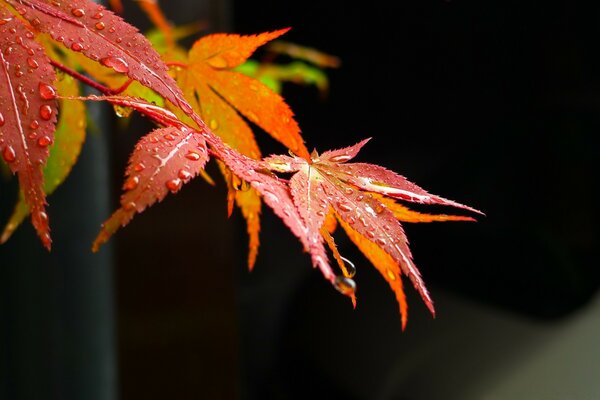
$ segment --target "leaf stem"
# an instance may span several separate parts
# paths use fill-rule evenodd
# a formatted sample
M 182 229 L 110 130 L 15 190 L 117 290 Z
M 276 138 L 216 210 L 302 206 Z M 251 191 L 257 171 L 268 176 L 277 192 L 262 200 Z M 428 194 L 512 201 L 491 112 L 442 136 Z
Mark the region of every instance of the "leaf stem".
M 50 62 L 53 66 L 78 80 L 87 85 L 97 90 L 103 94 L 109 96 L 113 95 L 117 95 L 121 93 L 126 90 L 133 81 L 132 79 L 128 79 L 125 83 L 116 89 L 112 89 L 103 85 L 84 75 L 56 61 L 51 59 Z

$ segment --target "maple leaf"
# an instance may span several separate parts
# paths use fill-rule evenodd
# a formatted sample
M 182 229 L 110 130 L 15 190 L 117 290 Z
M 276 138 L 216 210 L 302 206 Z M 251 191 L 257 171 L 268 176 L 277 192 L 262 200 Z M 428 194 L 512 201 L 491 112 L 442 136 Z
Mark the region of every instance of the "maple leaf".
M 191 107 L 184 98 L 181 90 L 167 72 L 168 68 L 162 61 L 159 55 L 152 47 L 149 41 L 132 26 L 111 11 L 89 0 L 72 0 L 68 2 L 58 2 L 50 0 L 3 0 L 20 11 L 36 30 L 48 33 L 53 39 L 72 51 L 79 52 L 87 57 L 152 89 L 187 114 L 193 113 Z
M 473 208 L 431 194 L 397 174 L 377 165 L 362 163 L 349 163 L 369 139 L 352 146 L 337 150 L 324 152 L 320 157 L 315 151 L 309 161 L 299 157 L 271 156 L 264 160 L 265 167 L 273 171 L 294 174 L 290 180 L 290 189 L 295 204 L 306 225 L 309 246 L 320 247 L 325 240 L 334 252 L 335 258 L 340 262 L 335 246 L 322 229 L 330 209 L 333 209 L 341 224 L 351 239 L 375 266 L 392 287 L 400 305 L 403 327 L 406 323 L 407 307 L 401 280 L 401 273 L 409 278 L 432 314 L 436 315 L 433 304 L 419 271 L 414 264 L 406 236 L 396 214 L 411 219 L 436 220 L 431 216 L 408 211 L 390 199 L 383 200 L 382 195 L 420 203 L 446 205 L 479 212 Z M 457 217 L 456 220 L 470 220 L 470 217 Z M 350 283 L 346 278 L 346 287 Z
M 261 127 L 273 137 L 298 154 L 308 157 L 308 153 L 300 135 L 300 131 L 291 111 L 282 98 L 260 82 L 233 70 L 241 64 L 261 45 L 285 33 L 288 29 L 248 36 L 221 34 L 210 35 L 197 40 L 189 52 L 187 68 L 177 73 L 177 81 L 184 89 L 186 97 L 212 130 L 228 144 L 243 154 L 258 160 L 261 154 L 251 129 L 240 114 Z M 258 252 L 261 204 L 259 194 L 253 188 L 246 192 L 235 190 L 236 184 L 224 170 L 229 189 L 228 200 L 228 211 L 230 215 L 233 203 L 237 204 L 246 220 L 249 239 L 248 267 L 252 269 Z
M 156 129 L 142 138 L 135 147 L 130 159 L 126 172 L 127 178 L 123 185 L 124 193 L 121 197 L 121 207 L 104 223 L 101 231 L 93 245 L 93 251 L 97 251 L 102 244 L 120 227 L 126 225 L 136 213 L 140 213 L 157 201 L 161 201 L 168 193 L 177 193 L 183 185 L 191 180 L 209 159 L 208 152 L 204 139 L 198 132 L 182 127 L 169 126 Z
M 78 158 L 85 138 L 86 125 L 85 106 L 81 100 L 60 100 L 60 110 L 68 108 L 68 112 L 61 112 L 59 115 L 53 144 L 50 148 L 50 154 L 44 170 L 44 191 L 46 195 L 52 194 L 56 189 L 67 177 Z M 0 243 L 6 242 L 11 235 L 29 213 L 29 210 L 21 191 L 19 199 L 0 239 Z M 57 92 L 64 96 L 79 96 L 79 84 L 75 79 L 69 76 L 65 76 L 55 84 Z
M 12 172 L 18 175 L 20 187 L 31 214 L 32 224 L 45 247 L 50 249 L 51 245 L 49 230 L 48 217 L 45 210 L 46 198 L 43 188 L 44 182 L 42 170 L 48 157 L 48 146 L 53 144 L 57 110 L 56 93 L 52 85 L 56 78 L 55 74 L 43 49 L 33 38 L 33 34 L 15 17 L 4 7 L 0 7 L 0 149 L 4 160 L 9 166 Z

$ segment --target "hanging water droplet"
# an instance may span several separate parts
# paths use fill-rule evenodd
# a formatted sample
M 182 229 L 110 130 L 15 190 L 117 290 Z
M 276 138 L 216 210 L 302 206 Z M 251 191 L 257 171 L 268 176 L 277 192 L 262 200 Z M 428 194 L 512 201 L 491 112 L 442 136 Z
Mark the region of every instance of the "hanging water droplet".
M 40 82 L 38 87 L 39 93 L 42 99 L 47 100 L 51 100 L 55 98 L 56 98 L 56 91 L 54 87 L 46 83 Z
M 180 171 L 179 169 L 178 176 L 179 178 L 185 181 L 189 180 L 192 176 L 192 173 L 189 171 L 185 169 L 181 169 Z
M 184 156 L 188 159 L 192 161 L 196 161 L 200 160 L 201 156 L 199 154 L 194 151 L 190 151 Z
M 16 154 L 15 151 L 12 146 L 9 145 L 4 148 L 3 155 L 4 160 L 8 163 L 10 163 L 14 162 L 16 158 Z
M 119 105 L 113 105 L 113 108 L 117 117 L 122 118 L 127 118 L 132 114 L 133 110 L 134 109 L 126 107 Z
M 345 270 L 343 270 L 344 276 L 348 278 L 352 278 L 355 276 L 356 272 L 356 268 L 354 264 L 348 259 L 342 256 L 339 257 L 344 261 L 345 266 Z
M 122 73 L 126 73 L 129 71 L 129 67 L 127 62 L 123 59 L 119 57 L 114 57 L 111 56 L 103 58 L 100 61 L 102 65 L 111 68 L 117 72 Z
M 135 189 L 138 185 L 140 180 L 138 176 L 132 176 L 125 182 L 124 187 L 125 190 L 131 190 Z
M 52 140 L 50 137 L 46 136 L 43 136 L 39 138 L 37 142 L 40 147 L 45 147 L 49 146 L 52 142 Z
M 42 119 L 47 121 L 51 119 L 53 114 L 53 110 L 52 110 L 51 106 L 46 104 L 47 105 L 42 105 L 39 110 L 39 114 Z
M 350 278 L 343 276 L 336 276 L 334 286 L 339 292 L 345 295 L 353 295 L 356 291 L 356 283 Z
M 182 183 L 181 179 L 177 178 L 175 179 L 173 179 L 166 182 L 166 186 L 170 191 L 174 193 L 179 190 L 180 186 L 181 188 Z

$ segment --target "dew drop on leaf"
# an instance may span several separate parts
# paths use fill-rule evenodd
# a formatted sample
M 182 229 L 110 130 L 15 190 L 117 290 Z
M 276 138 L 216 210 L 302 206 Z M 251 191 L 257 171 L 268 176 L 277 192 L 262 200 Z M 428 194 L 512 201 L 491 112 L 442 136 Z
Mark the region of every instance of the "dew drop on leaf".
M 85 11 L 83 9 L 79 8 L 73 8 L 71 11 L 72 15 L 76 17 L 81 17 L 85 15 Z
M 0 112 L 0 127 L 4 125 L 5 123 L 5 119 L 4 115 Z
M 334 285 L 337 290 L 341 293 L 345 295 L 353 295 L 356 291 L 356 284 L 353 279 L 343 276 L 336 276 Z
M 33 58 L 32 57 L 28 57 L 27 60 L 28 65 L 32 68 L 35 69 L 39 67 L 39 65 L 37 61 Z
M 70 46 L 71 50 L 78 52 L 82 51 L 84 47 L 83 46 L 81 43 L 75 42 Z
M 395 273 L 390 269 L 388 269 L 387 268 L 386 273 L 389 279 L 393 281 L 397 279 L 397 277 Z
M 2 154 L 4 159 L 7 163 L 11 163 L 15 161 L 16 157 L 16 154 L 14 149 L 9 145 L 10 146 L 6 146 Z
M 105 27 L 105 23 L 101 21 L 100 21 L 95 24 L 95 28 L 98 30 L 103 30 Z
M 192 176 L 192 173 L 189 171 L 185 169 L 181 169 L 180 171 L 179 169 L 178 176 L 179 178 L 185 181 L 189 180 Z
M 197 153 L 193 151 L 190 151 L 184 156 L 188 159 L 192 161 L 196 161 L 200 160 L 201 156 Z
M 39 93 L 42 99 L 47 100 L 51 100 L 55 98 L 56 98 L 56 92 L 55 88 L 48 84 L 41 82 L 40 82 L 38 87 Z
M 342 202 L 338 202 L 338 207 L 342 210 L 348 212 L 352 211 L 352 207 L 347 203 Z
M 138 162 L 134 167 L 134 171 L 139 172 L 143 171 L 145 168 L 145 166 L 143 162 Z
M 166 186 L 170 191 L 174 193 L 174 192 L 178 191 L 182 184 L 182 183 L 181 179 L 177 178 L 176 179 L 172 179 L 166 182 Z
M 40 147 L 45 147 L 49 146 L 52 142 L 52 140 L 50 137 L 46 136 L 43 136 L 39 138 L 37 142 Z
M 122 73 L 127 73 L 129 70 L 129 66 L 127 62 L 121 58 L 119 57 L 115 57 L 109 56 L 111 57 L 105 57 L 100 60 L 101 64 L 107 67 L 111 68 L 117 72 Z
M 124 187 L 125 190 L 132 190 L 136 188 L 139 183 L 139 178 L 138 176 L 135 176 L 131 177 L 125 182 Z
M 40 116 L 42 119 L 47 121 L 51 119 L 53 112 L 51 106 L 46 104 L 41 106 L 39 112 Z
M 132 211 L 136 209 L 136 203 L 134 202 L 128 202 L 122 206 L 127 211 Z

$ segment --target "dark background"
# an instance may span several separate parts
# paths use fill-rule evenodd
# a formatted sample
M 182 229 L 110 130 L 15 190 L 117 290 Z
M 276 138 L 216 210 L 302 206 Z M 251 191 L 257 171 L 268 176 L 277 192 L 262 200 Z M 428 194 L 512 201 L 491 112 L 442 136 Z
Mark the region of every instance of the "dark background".
M 544 398 L 542 389 L 560 375 L 565 396 L 576 396 L 578 381 L 562 371 L 541 372 L 534 360 L 541 358 L 572 366 L 580 378 L 599 362 L 594 339 L 587 343 L 580 337 L 560 336 L 572 358 L 560 358 L 548 343 L 560 342 L 553 334 L 578 326 L 579 316 L 599 308 L 592 300 L 600 281 L 598 269 L 598 147 L 596 138 L 600 122 L 599 24 L 600 6 L 585 2 L 490 2 L 430 1 L 351 3 L 339 1 L 302 2 L 258 0 L 177 5 L 165 2 L 162 8 L 178 23 L 191 22 L 206 14 L 214 30 L 254 33 L 291 26 L 284 39 L 335 54 L 342 59 L 342 69 L 329 71 L 331 91 L 323 101 L 315 89 L 286 85 L 283 93 L 296 114 L 309 148 L 323 150 L 350 145 L 366 137 L 373 137 L 358 159 L 387 166 L 434 193 L 475 207 L 488 214 L 477 223 L 406 225 L 414 256 L 437 303 L 438 319 L 431 320 L 425 307 L 408 287 L 410 314 L 407 331 L 402 333 L 395 299 L 384 281 L 343 236 L 339 235 L 340 252 L 357 264 L 358 308 L 353 312 L 349 303 L 324 281 L 294 239 L 268 209 L 264 214 L 261 252 L 253 274 L 245 271 L 246 239 L 240 214 L 226 220 L 223 184 L 214 189 L 199 180 L 141 215 L 114 238 L 114 283 L 114 339 L 117 363 L 111 365 L 115 392 L 123 398 L 244 398 L 455 399 L 480 398 L 500 387 L 513 398 Z M 128 153 L 139 136 L 129 132 L 112 136 L 112 201 L 115 206 Z M 515 382 L 504 377 L 528 364 L 530 375 L 522 379 L 540 390 L 519 397 L 498 382 Z M 265 153 L 283 151 L 269 137 L 257 134 Z M 4 382 L 9 398 L 23 398 L 8 374 Z M 12 371 L 17 354 L 8 355 L 4 371 Z M 21 330 L 42 329 L 49 323 L 42 321 Z M 582 332 L 597 335 L 599 324 L 593 324 Z M 18 233 L 33 242 L 30 228 Z M 57 387 L 74 385 L 64 376 Z M 126 3 L 129 18 L 135 6 Z

